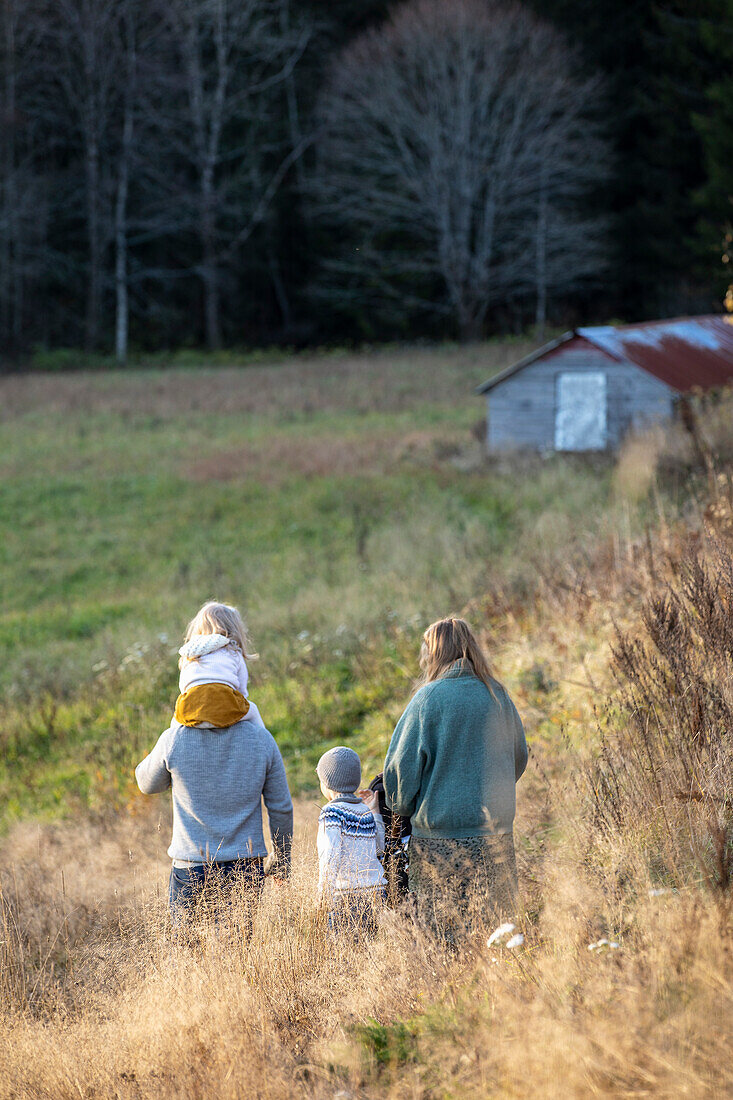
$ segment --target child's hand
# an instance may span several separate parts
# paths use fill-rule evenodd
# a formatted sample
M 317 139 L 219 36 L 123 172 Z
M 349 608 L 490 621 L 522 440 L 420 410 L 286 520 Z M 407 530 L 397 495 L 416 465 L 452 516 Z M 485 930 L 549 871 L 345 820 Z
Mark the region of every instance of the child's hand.
M 378 793 L 369 789 L 360 789 L 357 793 L 359 797 L 368 807 L 372 813 L 380 813 L 379 804 Z

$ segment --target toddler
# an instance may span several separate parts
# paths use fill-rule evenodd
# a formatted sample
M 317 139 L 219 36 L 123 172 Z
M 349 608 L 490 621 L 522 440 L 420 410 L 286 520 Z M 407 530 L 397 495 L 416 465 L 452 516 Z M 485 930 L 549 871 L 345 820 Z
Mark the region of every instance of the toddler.
M 371 933 L 375 930 L 375 908 L 385 897 L 386 878 L 378 855 L 384 850 L 384 825 L 377 807 L 377 796 L 368 791 L 364 792 L 366 802 L 356 794 L 361 780 L 361 764 L 358 754 L 348 747 L 338 747 L 330 750 L 321 757 L 316 769 L 323 795 L 328 801 L 320 813 L 317 843 L 319 859 L 319 893 L 329 905 L 328 924 L 331 930 L 360 928 Z
M 184 644 L 179 651 L 179 695 L 175 707 L 175 720 L 182 725 L 197 728 L 226 728 L 246 718 L 263 726 L 259 710 L 248 698 L 248 672 L 245 660 L 249 646 L 248 634 L 240 613 L 235 607 L 211 601 L 205 604 L 187 627 Z

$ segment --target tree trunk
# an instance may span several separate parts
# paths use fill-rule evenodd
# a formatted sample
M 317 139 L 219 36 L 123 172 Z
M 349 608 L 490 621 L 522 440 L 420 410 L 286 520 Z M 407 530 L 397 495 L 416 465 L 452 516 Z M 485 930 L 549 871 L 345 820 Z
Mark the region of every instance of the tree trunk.
M 133 122 L 131 106 L 127 105 L 125 115 L 115 209 L 115 244 L 116 250 L 115 265 L 116 311 L 115 346 L 116 361 L 120 366 L 127 362 L 128 344 L 128 323 L 129 313 L 127 271 L 128 265 L 127 216 L 127 199 L 129 183 L 129 160 L 132 142 Z
M 294 73 L 291 69 L 286 79 L 285 87 L 291 145 L 294 150 L 302 143 L 302 132 Z M 291 31 L 290 22 L 290 11 L 289 0 L 283 0 L 280 15 L 280 26 L 284 35 L 289 35 Z M 295 175 L 298 188 L 302 195 L 305 185 L 304 171 L 302 158 L 298 157 L 295 162 Z
M 116 300 L 115 353 L 118 365 L 123 365 L 127 362 L 129 321 L 127 201 L 129 188 L 130 163 L 133 144 L 136 68 L 135 33 L 128 9 L 126 60 L 126 82 L 124 98 L 124 116 L 115 211 L 115 278 Z
M 483 327 L 487 308 L 465 300 L 458 302 L 456 313 L 458 322 L 459 342 L 464 343 L 473 343 L 481 340 L 483 335 Z
M 89 259 L 89 275 L 87 291 L 87 307 L 85 343 L 87 350 L 95 350 L 98 344 L 99 325 L 101 265 L 99 211 L 99 150 L 96 136 L 91 136 L 87 138 L 86 161 L 87 209 L 87 220 Z
M 483 319 L 481 316 L 469 315 L 462 315 L 459 319 L 459 341 L 466 344 L 481 341 L 483 334 Z
M 280 271 L 280 267 L 275 253 L 271 250 L 269 260 L 269 268 L 277 302 L 281 313 L 283 325 L 286 332 L 289 332 L 292 322 L 292 311 L 286 288 Z
M 218 263 L 215 246 L 216 241 L 213 184 L 213 169 L 208 165 L 204 171 L 202 181 L 201 226 L 202 260 L 202 276 L 204 295 L 205 340 L 209 350 L 218 350 L 221 346 L 220 305 L 218 271 Z
M 203 270 L 205 329 L 206 344 L 208 349 L 214 351 L 221 347 L 221 336 L 219 312 L 219 297 L 218 276 L 213 259 L 205 259 Z
M 536 241 L 536 298 L 535 327 L 537 339 L 544 341 L 546 321 L 547 295 L 547 188 L 543 166 L 538 206 Z
M 15 51 L 15 6 L 9 2 L 4 5 L 3 33 L 5 50 L 5 100 L 4 109 L 7 119 L 0 163 L 4 182 L 4 208 L 0 213 L 0 226 L 4 226 L 0 238 L 0 329 L 4 343 L 12 348 L 20 334 L 20 317 L 18 312 L 20 297 L 18 282 L 23 276 L 18 267 L 18 231 L 17 216 L 15 134 L 16 90 Z

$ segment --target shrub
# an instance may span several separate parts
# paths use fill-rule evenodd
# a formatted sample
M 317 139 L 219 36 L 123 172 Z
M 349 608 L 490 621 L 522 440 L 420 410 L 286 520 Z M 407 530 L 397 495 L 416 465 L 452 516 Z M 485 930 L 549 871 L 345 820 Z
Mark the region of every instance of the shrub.
M 663 589 L 646 599 L 639 638 L 618 631 L 612 666 L 618 689 L 614 703 L 615 709 L 603 733 L 600 757 L 590 772 L 597 823 L 605 834 L 640 827 L 652 869 L 679 885 L 690 880 L 696 870 L 728 907 L 733 893 L 733 752 L 731 740 L 733 725 L 733 559 L 728 545 L 714 536 L 704 547 L 686 550 Z

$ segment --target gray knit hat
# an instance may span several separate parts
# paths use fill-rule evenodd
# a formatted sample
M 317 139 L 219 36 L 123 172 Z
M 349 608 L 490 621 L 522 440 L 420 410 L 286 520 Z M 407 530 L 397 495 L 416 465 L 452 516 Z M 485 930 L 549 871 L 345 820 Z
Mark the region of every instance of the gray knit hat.
M 322 783 L 332 791 L 340 793 L 355 793 L 361 781 L 361 765 L 359 755 L 351 748 L 340 746 L 331 749 L 321 756 L 316 769 L 317 774 Z

